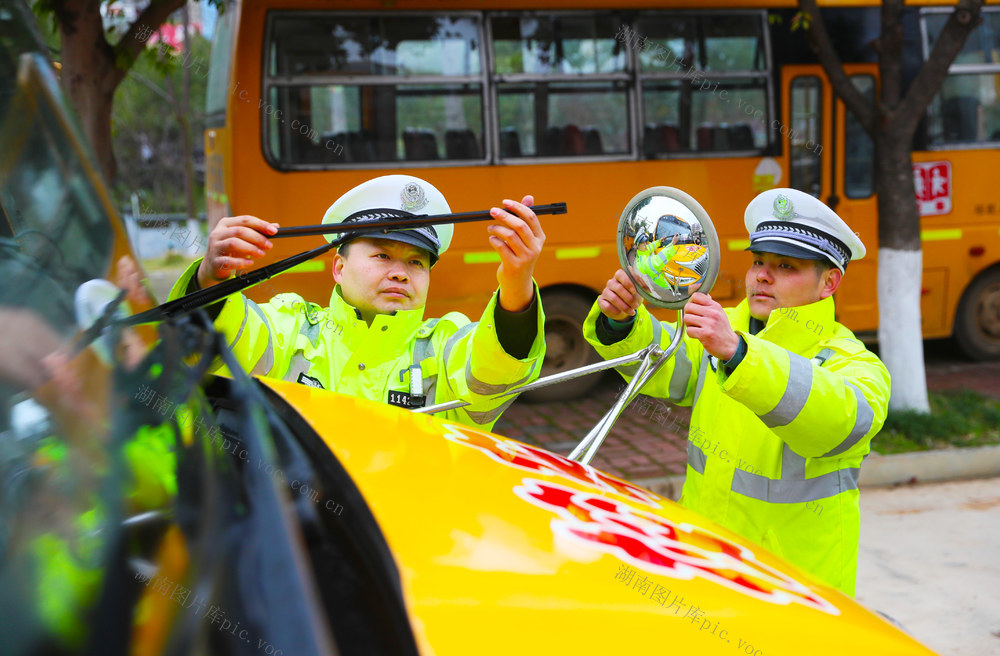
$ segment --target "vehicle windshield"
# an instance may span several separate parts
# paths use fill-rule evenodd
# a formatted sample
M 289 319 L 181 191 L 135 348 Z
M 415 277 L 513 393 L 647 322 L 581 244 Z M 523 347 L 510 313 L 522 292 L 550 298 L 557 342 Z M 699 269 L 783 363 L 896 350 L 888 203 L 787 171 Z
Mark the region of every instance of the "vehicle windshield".
M 5 112 L 0 129 L 0 150 L 3 154 L 0 166 L 0 200 L 5 216 L 7 233 L 2 244 L 5 251 L 3 305 L 30 308 L 40 313 L 54 329 L 63 334 L 75 328 L 72 299 L 74 291 L 85 281 L 106 276 L 110 266 L 114 238 L 105 211 L 93 185 L 94 167 L 83 159 L 80 144 L 71 142 L 67 132 L 61 130 L 53 103 L 58 96 L 58 84 L 39 54 L 23 54 L 16 78 L 4 80 Z
M 118 411 L 114 346 L 108 341 L 99 349 L 74 344 L 80 333 L 77 297 L 86 282 L 110 277 L 115 241 L 109 206 L 89 151 L 85 148 L 33 26 L 33 17 L 24 4 L 0 0 L 0 331 L 0 616 L 0 644 L 4 653 L 68 653 L 82 648 L 93 636 L 87 618 L 99 604 L 106 565 L 119 544 L 123 514 L 163 506 L 171 494 L 173 472 L 133 485 L 141 468 L 130 466 L 127 474 L 118 455 L 149 463 L 148 455 L 169 441 L 151 430 L 141 434 Z M 114 299 L 115 287 L 107 281 L 104 293 Z M 121 431 L 132 431 L 128 440 L 120 440 Z M 96 317 L 84 317 L 88 326 Z

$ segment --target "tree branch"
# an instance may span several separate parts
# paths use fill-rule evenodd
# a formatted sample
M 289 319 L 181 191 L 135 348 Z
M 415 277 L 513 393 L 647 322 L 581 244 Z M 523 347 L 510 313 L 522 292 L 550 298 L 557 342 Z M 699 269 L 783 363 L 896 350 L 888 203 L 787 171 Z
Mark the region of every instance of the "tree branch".
M 874 107 L 854 85 L 846 74 L 827 32 L 815 0 L 799 0 L 800 10 L 809 15 L 810 23 L 806 31 L 811 47 L 818 57 L 829 78 L 834 90 L 857 119 L 866 132 L 874 138 L 876 123 L 876 115 Z
M 981 14 L 983 0 L 960 0 L 943 28 L 926 60 L 917 75 L 900 105 L 897 118 L 911 135 L 934 96 L 940 89 L 951 65 L 963 47 L 969 35 L 982 21 Z
M 172 13 L 184 5 L 185 0 L 152 0 L 139 15 L 116 45 L 116 50 L 125 53 L 133 62 L 146 46 L 147 38 L 140 38 L 141 34 L 147 31 L 155 31 L 163 24 Z
M 168 102 L 172 102 L 171 96 L 161 87 L 144 76 L 132 70 L 128 73 L 131 77 Z

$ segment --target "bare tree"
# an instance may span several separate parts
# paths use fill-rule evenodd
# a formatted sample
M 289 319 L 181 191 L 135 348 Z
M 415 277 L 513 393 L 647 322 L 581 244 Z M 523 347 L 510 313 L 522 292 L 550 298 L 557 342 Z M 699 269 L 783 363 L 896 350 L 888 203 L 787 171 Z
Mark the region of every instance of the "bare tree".
M 824 68 L 835 91 L 874 142 L 875 189 L 877 194 L 879 250 L 878 258 L 879 338 L 881 356 L 892 376 L 891 408 L 929 412 L 920 316 L 920 294 L 922 274 L 922 259 L 919 216 L 916 202 L 911 153 L 914 134 L 929 104 L 942 86 L 951 64 L 961 50 L 968 36 L 981 21 L 982 0 L 960 0 L 936 40 L 929 56 L 904 94 L 902 81 L 903 31 L 901 20 L 904 8 L 904 0 L 885 0 L 881 6 L 881 29 L 879 38 L 873 44 L 877 52 L 880 72 L 880 93 L 871 102 L 851 83 L 833 46 L 815 0 L 799 0 L 799 6 L 805 18 L 802 22 L 810 43 Z

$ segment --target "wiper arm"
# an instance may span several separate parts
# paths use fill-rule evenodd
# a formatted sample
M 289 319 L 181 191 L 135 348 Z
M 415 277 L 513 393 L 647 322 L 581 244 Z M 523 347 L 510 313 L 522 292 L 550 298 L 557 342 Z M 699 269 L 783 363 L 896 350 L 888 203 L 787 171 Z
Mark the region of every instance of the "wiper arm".
M 120 325 L 129 326 L 157 322 L 192 312 L 212 304 L 230 295 L 240 292 L 301 263 L 320 255 L 340 245 L 341 240 L 336 240 L 330 243 L 302 253 L 297 254 L 283 260 L 225 281 L 204 289 L 199 290 L 122 320 Z
M 424 226 L 452 223 L 493 220 L 489 210 L 435 215 L 425 215 L 387 220 L 281 228 L 272 238 L 316 235 L 337 233 L 343 236 L 325 245 L 293 256 L 226 281 L 167 302 L 119 322 L 123 327 L 156 322 L 191 312 L 214 303 L 230 295 L 244 290 L 299 264 L 322 254 L 340 245 L 355 232 L 403 230 Z M 536 215 L 563 214 L 567 212 L 566 203 L 560 202 L 544 205 L 538 205 L 531 208 Z
M 117 310 L 126 297 L 128 292 L 126 289 L 121 289 L 112 301 L 108 302 L 105 306 L 101 316 L 76 339 L 72 347 L 70 359 L 74 358 L 86 348 L 99 338 L 105 329 L 111 325 L 114 321 L 114 316 Z

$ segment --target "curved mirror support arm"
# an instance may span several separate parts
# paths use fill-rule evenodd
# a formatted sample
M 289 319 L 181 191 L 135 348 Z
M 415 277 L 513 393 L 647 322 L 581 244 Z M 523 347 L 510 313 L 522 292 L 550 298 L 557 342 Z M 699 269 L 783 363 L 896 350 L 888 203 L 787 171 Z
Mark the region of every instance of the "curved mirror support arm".
M 568 371 L 560 372 L 538 379 L 532 383 L 517 387 L 500 394 L 493 398 L 500 398 L 570 380 L 616 367 L 641 362 L 650 349 L 648 347 L 637 352 L 606 361 L 596 363 Z M 416 413 L 430 414 L 464 407 L 471 404 L 467 401 L 458 399 L 420 408 L 412 409 Z
M 662 351 L 657 347 L 651 347 L 639 369 L 626 388 L 620 395 L 615 404 L 574 449 L 568 457 L 583 464 L 589 464 L 594 457 L 619 416 L 638 394 L 640 390 L 678 348 L 684 333 L 683 308 L 678 313 L 678 328 L 666 350 Z

